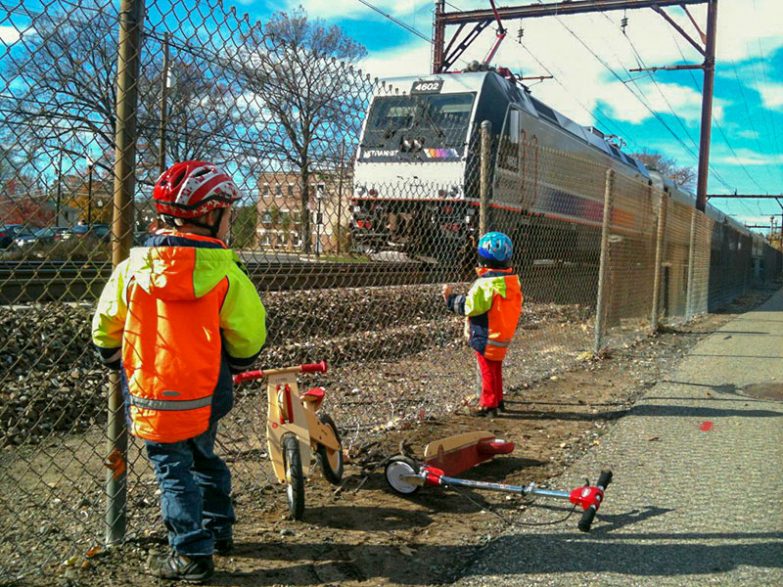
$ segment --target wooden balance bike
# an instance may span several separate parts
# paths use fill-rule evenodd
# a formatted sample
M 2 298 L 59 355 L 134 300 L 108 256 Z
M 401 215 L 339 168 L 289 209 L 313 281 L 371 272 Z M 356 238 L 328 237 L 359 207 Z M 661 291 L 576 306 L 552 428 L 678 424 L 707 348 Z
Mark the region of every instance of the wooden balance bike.
M 234 376 L 234 384 L 267 378 L 268 413 L 266 430 L 268 450 L 275 476 L 279 482 L 287 484 L 287 500 L 292 519 L 301 520 L 304 511 L 305 501 L 304 479 L 309 475 L 313 454 L 317 457 L 325 478 L 332 484 L 340 484 L 343 472 L 343 456 L 341 440 L 336 425 L 327 414 L 317 414 L 325 396 L 324 387 L 314 387 L 300 395 L 296 373 L 325 373 L 328 368 L 326 362 L 315 363 L 276 369 L 247 371 Z

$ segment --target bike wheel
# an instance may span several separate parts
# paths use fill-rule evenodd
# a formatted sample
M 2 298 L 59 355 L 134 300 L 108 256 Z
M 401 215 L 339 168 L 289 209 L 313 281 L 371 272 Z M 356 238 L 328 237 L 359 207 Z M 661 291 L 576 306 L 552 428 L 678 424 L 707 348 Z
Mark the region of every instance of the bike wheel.
M 301 520 L 304 511 L 305 501 L 305 493 L 304 478 L 298 439 L 294 434 L 288 434 L 283 437 L 283 450 L 287 487 L 286 491 L 289 510 L 291 517 L 296 520 Z
M 320 421 L 331 428 L 339 446 L 338 450 L 332 450 L 321 444 L 317 445 L 317 452 L 323 473 L 326 480 L 332 484 L 337 485 L 341 483 L 343 472 L 343 456 L 341 440 L 336 426 L 331 417 L 326 414 L 319 414 L 318 416 Z

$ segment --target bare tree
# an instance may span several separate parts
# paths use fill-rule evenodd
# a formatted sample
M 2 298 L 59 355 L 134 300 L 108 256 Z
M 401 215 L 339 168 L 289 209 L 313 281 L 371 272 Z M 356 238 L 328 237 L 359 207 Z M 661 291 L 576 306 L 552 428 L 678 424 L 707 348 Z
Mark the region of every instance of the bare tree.
M 630 155 L 640 161 L 649 169 L 653 169 L 658 171 L 663 175 L 686 189 L 693 189 L 696 176 L 695 170 L 690 167 L 679 166 L 675 160 L 655 151 L 645 149 L 640 152 Z
M 258 96 L 263 107 L 259 113 L 259 122 L 255 126 L 259 148 L 263 155 L 259 163 L 268 167 L 271 161 L 279 160 L 282 170 L 292 170 L 299 174 L 303 248 L 305 253 L 311 253 L 311 235 L 309 207 L 311 178 L 318 164 L 326 160 L 336 160 L 340 142 L 348 134 L 358 134 L 356 110 L 364 93 L 364 101 L 368 98 L 370 84 L 343 62 L 355 62 L 366 54 L 365 48 L 345 35 L 339 27 L 326 25 L 321 19 L 309 19 L 302 6 L 290 13 L 279 12 L 270 19 L 263 30 L 255 29 L 247 33 L 243 43 L 249 54 L 240 57 L 239 70 L 248 90 Z
M 2 79 L 18 81 L 12 93 L 0 102 L 9 124 L 3 132 L 4 143 L 20 145 L 22 151 L 41 158 L 45 165 L 50 165 L 56 153 L 63 152 L 73 160 L 91 155 L 97 167 L 111 174 L 115 126 L 117 13 L 110 7 L 91 8 L 80 5 L 66 13 L 41 15 L 35 22 L 35 34 L 23 37 L 19 48 L 2 68 Z M 222 164 L 228 158 L 224 146 L 230 141 L 232 125 L 236 123 L 236 98 L 229 90 L 229 85 L 218 62 L 207 62 L 200 53 L 175 40 L 170 70 L 174 81 L 169 88 L 166 152 L 168 161 L 208 158 Z M 147 181 L 157 175 L 162 77 L 162 59 L 155 35 L 146 38 L 142 54 L 145 58 L 139 82 L 138 142 L 140 180 Z M 233 145 L 232 159 L 238 155 Z
M 114 123 L 116 50 L 112 35 L 106 34 L 116 29 L 117 15 L 112 13 L 77 8 L 66 14 L 43 13 L 35 20 L 35 33 L 23 36 L 16 49 L 4 63 L 1 75 L 10 88 L 1 102 L 8 126 L 3 139 L 12 138 L 18 149 L 33 157 L 55 144 L 73 158 L 83 157 L 88 146 L 94 151 L 109 149 L 113 143 Z
M 250 146 L 243 142 L 241 128 L 247 122 L 248 108 L 240 108 L 241 101 L 232 88 L 231 72 L 225 72 L 216 59 L 207 60 L 200 50 L 174 39 L 170 48 L 172 53 L 167 78 L 167 121 L 165 125 L 165 158 L 168 163 L 194 159 L 205 159 L 222 166 L 230 162 L 236 163 L 250 155 Z M 160 145 L 161 96 L 164 80 L 163 64 L 159 56 L 143 69 L 140 85 L 140 117 L 139 130 L 141 146 L 139 152 L 140 166 L 155 176 L 158 172 Z

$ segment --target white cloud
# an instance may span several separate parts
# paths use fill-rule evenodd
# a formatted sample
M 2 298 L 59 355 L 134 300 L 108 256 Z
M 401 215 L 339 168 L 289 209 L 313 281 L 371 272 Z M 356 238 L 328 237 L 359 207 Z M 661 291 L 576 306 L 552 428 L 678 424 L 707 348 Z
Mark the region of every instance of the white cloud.
M 737 136 L 747 139 L 751 140 L 755 140 L 760 138 L 760 133 L 754 130 L 741 130 L 736 132 Z
M 783 106 L 783 83 L 759 83 L 754 86 L 761 96 L 764 107 L 771 109 L 777 109 Z
M 11 25 L 2 25 L 0 28 L 0 42 L 6 45 L 11 45 L 19 41 L 24 34 L 27 34 L 27 30 L 23 30 Z
M 712 158 L 712 162 L 724 165 L 735 166 L 767 166 L 783 164 L 783 155 L 779 154 L 761 153 L 748 149 L 735 149 L 736 157 L 732 154 L 723 155 Z
M 702 95 L 693 88 L 669 83 L 657 83 L 647 80 L 630 85 L 635 94 L 644 98 L 644 104 L 626 89 L 622 83 L 616 82 L 603 85 L 597 97 L 609 106 L 610 112 L 615 119 L 636 124 L 641 123 L 653 117 L 651 111 L 671 115 L 675 113 L 683 122 L 700 123 L 702 100 Z M 726 101 L 715 98 L 713 102 L 713 118 L 719 122 L 723 119 Z M 645 102 L 649 108 L 645 107 Z
M 363 71 L 368 72 L 373 76 L 382 78 L 426 74 L 431 71 L 431 45 L 424 41 L 418 41 L 401 47 L 379 52 L 373 52 L 358 65 Z
M 309 16 L 330 19 L 359 20 L 372 18 L 377 19 L 383 19 L 383 16 L 357 0 L 287 0 L 283 9 L 290 10 L 302 5 Z M 432 2 L 421 0 L 367 0 L 374 6 L 385 13 L 397 18 L 411 15 L 421 9 L 423 5 L 432 6 Z M 429 31 L 429 26 L 424 30 Z

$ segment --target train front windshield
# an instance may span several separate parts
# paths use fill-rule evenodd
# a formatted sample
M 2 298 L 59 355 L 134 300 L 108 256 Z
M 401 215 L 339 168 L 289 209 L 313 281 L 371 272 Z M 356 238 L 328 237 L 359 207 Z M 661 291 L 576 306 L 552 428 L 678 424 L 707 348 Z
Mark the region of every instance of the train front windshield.
M 466 143 L 468 128 L 475 98 L 475 93 L 459 93 L 457 94 L 428 94 L 380 97 L 375 99 L 369 114 L 362 148 L 373 150 L 385 150 L 398 149 L 407 141 L 419 140 L 424 148 L 437 149 L 456 149 L 461 154 Z

